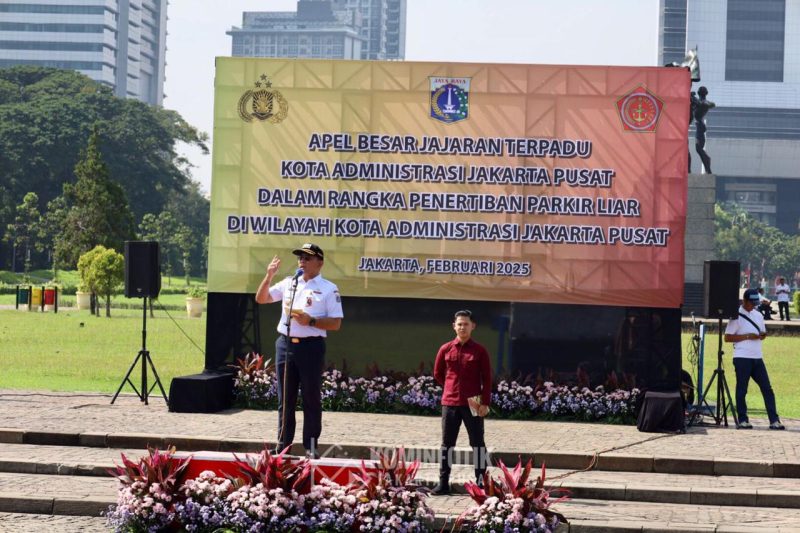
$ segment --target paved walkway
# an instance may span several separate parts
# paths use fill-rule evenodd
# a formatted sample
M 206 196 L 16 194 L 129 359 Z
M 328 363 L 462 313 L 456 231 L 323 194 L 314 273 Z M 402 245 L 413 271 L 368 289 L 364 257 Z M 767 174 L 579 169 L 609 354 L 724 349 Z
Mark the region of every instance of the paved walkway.
M 800 420 L 785 420 L 787 431 L 769 431 L 765 420 L 753 420 L 757 429 L 746 431 L 710 426 L 693 427 L 684 435 L 644 434 L 632 426 L 487 419 L 486 439 L 495 456 L 513 464 L 518 456 L 532 456 L 537 463 L 546 462 L 551 483 L 573 488 L 573 499 L 557 507 L 571 520 L 570 531 L 581 533 L 603 531 L 800 531 Z M 111 405 L 111 395 L 58 393 L 0 389 L 0 496 L 0 532 L 20 530 L 69 532 L 103 530 L 102 519 L 67 514 L 95 515 L 115 500 L 115 480 L 97 476 L 124 451 L 136 458 L 147 443 L 162 445 L 174 443 L 182 450 L 256 450 L 275 437 L 276 412 L 233 410 L 215 414 L 170 413 L 158 395 L 145 407 L 135 395 L 122 395 Z M 324 413 L 321 452 L 362 456 L 377 447 L 405 447 L 429 463 L 440 442 L 440 419 L 432 417 L 354 413 Z M 467 496 L 433 497 L 430 502 L 440 515 L 458 516 L 469 503 Z M 426 464 L 420 474 L 427 483 L 436 480 L 436 465 Z M 469 466 L 455 468 L 459 481 L 470 478 Z M 577 473 L 596 460 L 596 470 Z M 459 446 L 467 448 L 466 434 L 460 435 Z M 21 501 L 27 514 L 19 515 Z
M 563 455 L 609 454 L 613 452 L 630 456 L 687 457 L 705 461 L 728 459 L 741 461 L 800 464 L 800 420 L 784 419 L 788 431 L 768 431 L 766 420 L 753 419 L 755 430 L 748 431 L 712 426 L 694 426 L 684 435 L 641 434 L 634 426 L 577 423 L 486 419 L 486 443 L 492 450 L 513 454 L 556 452 Z M 135 395 L 120 395 L 114 405 L 110 405 L 111 395 L 36 392 L 0 389 L 0 428 L 17 431 L 63 433 L 68 440 L 70 435 L 151 435 L 177 437 L 181 436 L 228 441 L 242 440 L 260 442 L 274 440 L 277 421 L 276 411 L 230 410 L 215 414 L 169 413 L 161 396 L 150 395 L 150 405 L 143 405 Z M 416 448 L 438 448 L 440 441 L 441 429 L 439 417 L 327 412 L 323 416 L 322 445 L 359 445 Z M 458 446 L 468 447 L 466 432 L 460 432 Z M 302 413 L 298 413 L 298 428 L 302 427 Z M 2 440 L 13 442 L 8 436 Z M 60 444 L 49 440 L 46 444 Z

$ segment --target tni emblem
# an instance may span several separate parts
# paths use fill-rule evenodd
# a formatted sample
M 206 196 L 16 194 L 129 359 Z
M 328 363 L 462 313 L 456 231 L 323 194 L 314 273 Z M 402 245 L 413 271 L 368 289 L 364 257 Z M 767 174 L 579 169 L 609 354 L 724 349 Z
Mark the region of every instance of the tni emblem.
M 616 104 L 624 129 L 628 131 L 647 132 L 655 132 L 664 105 L 663 102 L 642 85 L 640 85 L 626 95 L 617 100 Z

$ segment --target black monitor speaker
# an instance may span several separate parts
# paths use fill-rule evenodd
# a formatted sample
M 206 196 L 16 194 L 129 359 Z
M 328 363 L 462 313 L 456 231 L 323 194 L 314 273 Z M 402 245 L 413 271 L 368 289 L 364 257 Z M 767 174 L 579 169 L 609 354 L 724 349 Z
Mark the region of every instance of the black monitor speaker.
M 739 305 L 740 265 L 739 261 L 704 261 L 704 316 L 710 318 L 729 318 L 737 316 Z
M 161 287 L 159 242 L 155 241 L 126 241 L 124 246 L 125 266 L 125 280 L 124 293 L 126 297 L 130 298 L 141 297 L 157 298 Z

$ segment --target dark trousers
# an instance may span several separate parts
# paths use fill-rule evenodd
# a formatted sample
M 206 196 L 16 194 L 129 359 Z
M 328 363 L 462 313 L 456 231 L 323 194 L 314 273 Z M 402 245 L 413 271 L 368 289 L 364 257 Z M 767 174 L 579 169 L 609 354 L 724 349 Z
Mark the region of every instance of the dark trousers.
M 790 320 L 789 309 L 789 302 L 783 302 L 779 301 L 778 304 L 779 311 L 781 320 Z M 784 316 L 784 311 L 785 313 L 785 319 Z
M 739 422 L 748 421 L 746 397 L 749 381 L 751 377 L 759 387 L 761 391 L 770 423 L 774 422 L 779 420 L 774 392 L 771 386 L 767 370 L 765 365 L 763 359 L 735 358 L 733 359 L 736 375 L 736 403 Z
M 293 443 L 296 425 L 295 410 L 298 396 L 298 387 L 302 393 L 302 404 L 304 416 L 303 431 L 303 445 L 306 450 L 312 451 L 316 448 L 321 431 L 322 405 L 321 400 L 322 373 L 324 368 L 325 346 L 324 337 L 301 338 L 299 343 L 294 343 L 284 335 L 280 335 L 276 341 L 276 371 L 278 379 L 278 439 L 277 448 L 281 450 Z M 284 372 L 286 380 L 284 388 Z
M 440 451 L 440 476 L 449 478 L 453 461 L 454 448 L 456 444 L 461 424 L 463 422 L 469 437 L 469 443 L 472 449 L 476 477 L 480 477 L 486 469 L 488 457 L 484 439 L 484 418 L 472 415 L 468 406 L 442 406 L 442 443 Z

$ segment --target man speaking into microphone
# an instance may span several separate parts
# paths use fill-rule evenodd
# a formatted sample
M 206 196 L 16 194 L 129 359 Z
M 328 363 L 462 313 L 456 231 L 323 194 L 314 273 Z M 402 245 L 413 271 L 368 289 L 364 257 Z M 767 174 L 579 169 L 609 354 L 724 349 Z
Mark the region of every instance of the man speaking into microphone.
M 282 313 L 277 329 L 279 334 L 276 343 L 276 371 L 278 379 L 278 425 L 277 452 L 293 443 L 296 424 L 295 411 L 299 388 L 302 392 L 304 418 L 302 442 L 308 457 L 317 457 L 318 440 L 321 432 L 321 390 L 325 353 L 325 338 L 328 332 L 340 329 L 343 314 L 340 294 L 336 285 L 322 277 L 320 273 L 324 263 L 324 251 L 315 244 L 307 243 L 293 251 L 299 267 L 294 276 L 287 277 L 272 286 L 272 281 L 282 261 L 275 255 L 267 267 L 266 274 L 255 295 L 256 302 L 260 304 L 282 302 Z

